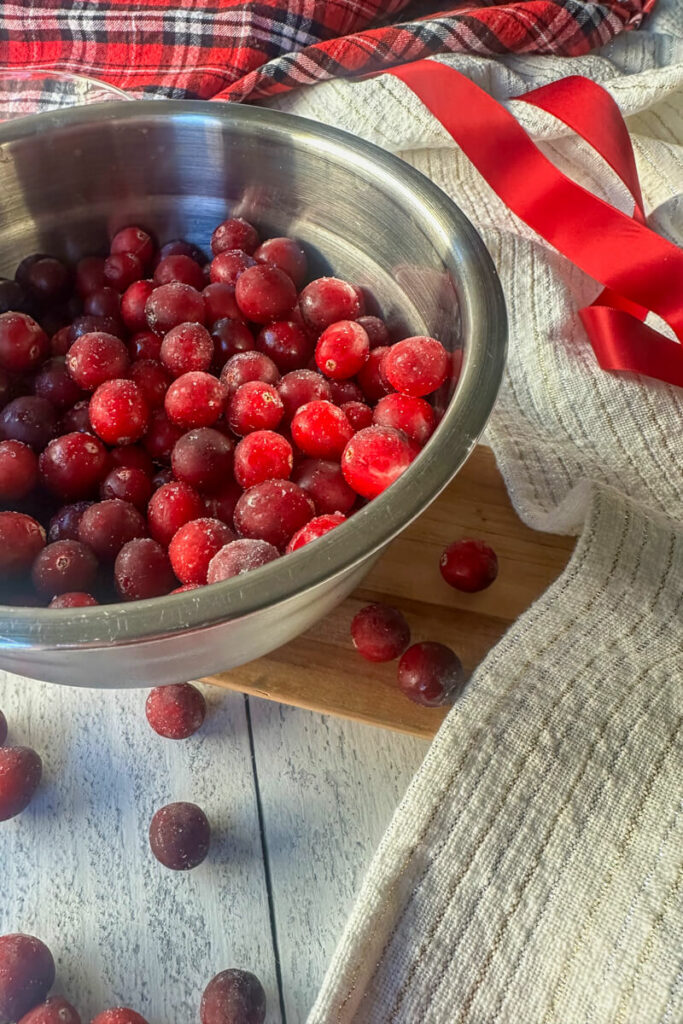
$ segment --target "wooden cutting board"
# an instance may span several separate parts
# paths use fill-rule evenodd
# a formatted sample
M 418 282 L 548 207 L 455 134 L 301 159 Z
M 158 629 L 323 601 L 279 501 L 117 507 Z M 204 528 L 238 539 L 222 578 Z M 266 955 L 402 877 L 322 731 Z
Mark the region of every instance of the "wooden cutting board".
M 434 735 L 448 709 L 423 709 L 406 698 L 396 686 L 396 663 L 374 665 L 358 656 L 351 644 L 348 627 L 355 612 L 369 601 L 383 601 L 397 605 L 405 614 L 411 627 L 413 640 L 438 640 L 455 648 L 469 674 L 512 623 L 558 577 L 570 557 L 576 539 L 536 532 L 523 525 L 514 511 L 490 449 L 479 446 L 453 482 L 423 515 L 393 542 L 353 595 L 304 635 L 259 660 L 204 680 L 210 683 L 308 709 L 338 715 L 426 737 Z M 499 576 L 492 586 L 479 594 L 466 594 L 453 590 L 441 578 L 438 563 L 443 547 L 462 536 L 474 536 L 488 541 L 499 557 Z

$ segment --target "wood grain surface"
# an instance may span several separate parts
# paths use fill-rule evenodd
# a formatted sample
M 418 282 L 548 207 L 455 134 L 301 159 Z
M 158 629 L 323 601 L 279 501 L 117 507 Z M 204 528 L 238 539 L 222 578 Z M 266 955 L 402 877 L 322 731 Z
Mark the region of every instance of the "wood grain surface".
M 368 601 L 386 601 L 401 607 L 409 621 L 414 640 L 439 640 L 455 648 L 469 674 L 511 624 L 559 575 L 569 559 L 576 539 L 535 532 L 524 525 L 514 511 L 491 451 L 480 445 L 445 493 L 413 524 L 392 543 L 352 597 L 305 634 L 263 658 L 226 673 L 210 677 L 207 682 L 308 709 L 326 712 L 425 737 L 434 735 L 448 709 L 425 709 L 409 701 L 396 687 L 396 664 L 375 665 L 360 658 L 351 645 L 348 628 L 354 613 Z M 442 549 L 454 539 L 470 535 L 489 541 L 499 555 L 499 577 L 489 589 L 478 594 L 463 594 L 445 585 L 437 566 Z

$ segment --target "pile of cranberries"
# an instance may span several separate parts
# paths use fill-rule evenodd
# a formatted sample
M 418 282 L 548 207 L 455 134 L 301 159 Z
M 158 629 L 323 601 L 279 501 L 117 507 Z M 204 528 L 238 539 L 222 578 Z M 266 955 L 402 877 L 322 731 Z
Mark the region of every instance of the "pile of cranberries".
M 87 256 L 72 269 L 53 257 L 35 253 L 22 261 L 13 280 L 0 280 L 0 577 L 3 602 L 66 608 L 151 597 L 220 581 L 263 565 L 324 535 L 393 483 L 412 462 L 437 426 L 436 412 L 427 399 L 453 373 L 449 355 L 437 339 L 417 336 L 392 343 L 386 323 L 367 313 L 361 288 L 331 276 L 308 281 L 307 254 L 293 238 L 260 239 L 254 226 L 238 217 L 221 222 L 212 235 L 210 262 L 193 244 L 177 239 L 158 249 L 149 233 L 133 225 L 113 236 L 108 257 Z

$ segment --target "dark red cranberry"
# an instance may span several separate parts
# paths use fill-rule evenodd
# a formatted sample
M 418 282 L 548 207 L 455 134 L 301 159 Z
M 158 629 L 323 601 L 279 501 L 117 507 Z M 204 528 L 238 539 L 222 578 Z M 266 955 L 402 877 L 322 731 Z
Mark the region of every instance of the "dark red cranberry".
M 80 1016 L 74 1007 L 63 997 L 55 996 L 48 999 L 28 1012 L 19 1022 L 19 1024 L 81 1024 Z
M 249 327 L 241 320 L 225 318 L 215 322 L 211 331 L 214 347 L 214 352 L 212 366 L 214 371 L 219 374 L 229 360 L 237 354 L 249 352 L 255 348 L 255 339 Z
M 351 635 L 354 646 L 363 657 L 372 662 L 384 662 L 393 660 L 401 656 L 410 643 L 410 629 L 402 613 L 394 607 L 380 603 L 375 603 L 362 608 L 354 617 L 351 624 Z
M 392 392 L 392 387 L 384 377 L 382 370 L 384 357 L 390 350 L 389 348 L 379 347 L 370 351 L 368 359 L 357 375 L 357 381 L 362 390 L 364 397 L 372 405 L 386 395 Z
M 362 301 L 354 286 L 342 280 L 332 277 L 323 277 L 313 281 L 304 288 L 299 297 L 299 307 L 305 323 L 314 331 L 319 334 L 332 324 L 342 320 L 357 320 L 364 312 Z
M 126 542 L 117 556 L 114 566 L 114 575 L 117 592 L 122 599 L 127 601 L 148 599 L 168 594 L 176 584 L 168 556 L 161 544 L 151 538 L 140 538 Z
M 236 969 L 224 970 L 212 979 L 206 988 L 202 997 L 200 1012 L 201 1024 L 263 1024 L 266 1016 L 266 998 L 264 989 L 257 977 L 248 971 Z
M 352 402 L 365 402 L 365 397 L 360 387 L 356 382 L 349 380 L 340 380 L 342 381 L 329 380 L 328 383 L 331 393 L 331 401 L 341 407 L 346 404 Z
M 148 280 L 142 279 L 133 283 L 128 287 L 120 298 L 120 316 L 128 330 L 136 332 L 145 332 L 148 326 L 145 311 L 147 301 L 154 290 L 154 283 Z
M 353 321 L 343 320 L 332 324 L 323 331 L 318 340 L 315 352 L 316 365 L 327 377 L 335 379 L 347 379 L 356 375 L 368 360 L 369 352 L 369 342 L 367 334 L 361 326 Z
M 219 519 L 228 525 L 232 527 L 234 509 L 242 493 L 242 487 L 234 480 L 230 479 L 222 485 L 220 490 L 205 497 L 206 512 L 211 517 Z
M 165 396 L 164 408 L 171 421 L 186 430 L 196 427 L 212 426 L 223 413 L 226 395 L 222 383 L 209 373 L 195 371 L 185 373 L 172 382 Z
M 204 277 L 201 266 L 187 255 L 171 255 L 161 259 L 154 272 L 154 284 L 158 286 L 178 282 L 189 285 L 201 292 L 204 285 Z
M 206 492 L 219 492 L 230 476 L 233 460 L 233 442 L 222 433 L 212 428 L 203 427 L 194 429 L 183 435 L 177 442 L 172 453 L 172 468 L 176 477 L 190 486 Z
M 149 420 L 149 408 L 141 389 L 131 380 L 120 379 L 106 381 L 97 388 L 90 401 L 89 413 L 92 426 L 96 434 L 109 445 L 126 445 L 134 443 L 142 437 L 146 430 Z
M 277 384 L 277 388 L 284 407 L 284 423 L 289 423 L 298 409 L 302 406 L 313 401 L 332 401 L 332 394 L 328 381 L 317 372 L 304 369 L 288 372 Z
M 394 428 L 401 431 L 421 446 L 425 444 L 435 430 L 436 424 L 436 417 L 433 407 L 424 399 L 397 393 L 392 393 L 381 398 L 376 405 L 373 413 L 372 422 L 377 425 Z
M 399 392 L 415 397 L 419 397 L 431 393 L 443 384 L 449 375 L 450 365 L 449 354 L 441 343 L 430 337 L 419 336 L 405 339 L 390 347 L 382 361 L 382 372 L 388 382 Z
M 251 381 L 244 384 L 232 394 L 228 402 L 226 417 L 233 432 L 239 436 L 244 436 L 255 431 L 272 431 L 279 425 L 284 413 L 284 406 L 278 392 L 272 385 L 257 381 Z
M 313 501 L 318 515 L 340 512 L 348 514 L 356 503 L 357 495 L 345 481 L 339 462 L 316 459 L 306 459 L 297 466 L 292 475 L 293 481 L 310 495 Z
M 86 316 L 80 316 L 75 318 L 69 329 L 69 335 L 71 344 L 79 338 L 87 334 L 98 333 L 102 333 L 120 338 L 124 335 L 124 330 L 121 321 L 108 317 Z
M 117 318 L 120 316 L 121 306 L 121 297 L 116 290 L 105 285 L 103 288 L 91 293 L 84 299 L 83 308 L 83 314 L 88 315 Z
M 379 318 L 375 316 L 360 316 L 357 321 L 364 329 L 368 336 L 370 349 L 381 347 L 389 346 L 391 342 L 389 331 L 385 323 Z
M 83 335 L 72 344 L 66 356 L 66 364 L 69 372 L 73 379 L 83 390 L 93 391 L 101 384 L 109 380 L 125 377 L 129 364 L 129 356 L 125 345 L 118 337 L 102 332 L 96 332 Z
M 0 367 L 12 373 L 21 373 L 32 370 L 41 364 L 49 356 L 50 346 L 48 337 L 44 330 L 28 315 L 15 312 L 0 313 Z
M 139 510 L 144 511 L 152 494 L 152 485 L 150 477 L 140 468 L 117 466 L 107 474 L 100 487 L 100 495 L 102 499 L 119 499 L 125 502 L 129 502 Z
M 133 282 L 142 278 L 144 271 L 142 262 L 135 254 L 128 252 L 119 252 L 111 255 L 105 260 L 104 271 L 105 283 L 120 292 L 125 291 Z
M 72 408 L 66 411 L 59 422 L 57 429 L 58 434 L 77 432 L 93 434 L 93 430 L 89 414 L 89 408 L 90 404 L 89 399 L 83 399 L 75 404 Z
M 0 937 L 0 1019 L 17 1021 L 30 1010 L 45 999 L 55 980 L 55 964 L 50 950 L 37 938 L 22 934 L 8 934 Z M 40 778 L 41 769 L 40 760 L 35 753 L 24 748 L 14 748 L 18 752 L 23 751 L 23 757 L 30 753 L 26 766 L 32 778 L 37 777 L 31 796 Z
M 118 1007 L 106 1010 L 95 1016 L 90 1024 L 147 1024 L 147 1021 L 137 1012 L 127 1007 Z
M 246 538 L 265 540 L 282 550 L 294 534 L 312 518 L 315 512 L 313 502 L 301 488 L 287 480 L 275 480 L 271 479 L 251 487 L 239 500 L 234 511 L 234 524 L 239 534 Z
M 148 507 L 148 526 L 152 538 L 165 546 L 169 544 L 178 529 L 186 523 L 203 516 L 204 506 L 198 493 L 188 484 L 181 480 L 168 483 L 159 488 L 151 497 Z
M 306 254 L 300 245 L 293 239 L 286 237 L 273 237 L 262 243 L 254 252 L 255 259 L 260 263 L 269 264 L 277 267 L 287 274 L 292 280 L 297 288 L 301 288 L 306 279 L 308 268 Z
M 238 306 L 245 318 L 253 322 L 263 324 L 284 319 L 296 303 L 296 290 L 292 281 L 285 273 L 275 267 L 259 264 L 244 271 L 238 278 L 235 288 L 235 295 Z
M 353 429 L 341 409 L 327 401 L 314 401 L 302 406 L 294 415 L 291 426 L 293 439 L 300 451 L 309 456 L 320 458 L 333 458 L 341 456 L 344 449 L 353 436 Z
M 155 732 L 162 737 L 177 740 L 188 738 L 197 732 L 203 723 L 206 715 L 206 703 L 203 695 L 196 687 L 189 683 L 161 686 L 151 689 L 146 699 L 145 710 L 148 723 Z
M 32 449 L 27 445 L 15 440 L 5 440 L 0 442 L 0 501 L 7 502 L 23 499 L 34 490 L 38 482 L 38 460 Z
M 241 575 L 263 566 L 280 557 L 277 547 L 266 541 L 255 539 L 240 539 L 226 544 L 211 560 L 207 575 L 207 583 L 212 584 Z
M 71 325 L 60 328 L 51 338 L 50 341 L 50 352 L 53 357 L 62 357 L 67 353 L 72 343 L 71 330 Z
M 4 746 L 8 734 L 8 730 L 7 721 L 4 714 L 0 710 L 0 747 Z
M 156 409 L 151 412 L 147 432 L 142 443 L 149 456 L 156 461 L 165 462 L 169 460 L 174 447 L 182 434 L 182 429 L 171 423 L 163 409 Z
M 183 323 L 172 329 L 164 336 L 160 352 L 160 360 L 173 377 L 178 377 L 185 373 L 192 371 L 207 371 L 212 363 L 214 352 L 214 346 L 211 336 L 203 326 L 197 323 Z
M 109 453 L 112 464 L 116 467 L 122 467 L 139 469 L 151 478 L 155 472 L 152 460 L 145 450 L 138 445 L 115 447 Z
M 42 761 L 34 750 L 24 747 L 1 747 L 0 752 L 0 822 L 11 819 L 23 811 L 31 801 L 40 782 L 42 774 Z M 12 984 L 12 978 L 8 975 L 6 958 L 8 951 L 4 943 L 6 937 L 0 937 L 0 1019 L 4 1019 L 3 1007 L 6 1003 L 7 986 Z M 38 1000 L 44 997 L 45 992 L 37 995 Z M 16 996 L 21 994 L 16 990 Z
M 434 707 L 453 702 L 461 692 L 465 681 L 461 661 L 449 647 L 437 642 L 422 642 L 409 647 L 400 659 L 398 667 L 398 682 L 401 689 L 412 700 L 427 707 Z
M 66 266 L 59 260 L 53 257 L 47 256 L 36 261 L 28 268 L 25 279 L 24 286 L 29 293 L 37 299 L 39 303 L 45 304 L 55 302 L 64 297 L 68 291 L 70 282 L 70 275 Z
M 255 228 L 247 221 L 239 217 L 226 219 L 214 230 L 211 240 L 211 248 L 214 254 L 218 254 L 228 250 L 240 249 L 250 254 L 259 246 L 259 237 Z
M 253 257 L 242 250 L 236 249 L 234 250 L 227 250 L 215 256 L 210 265 L 210 280 L 212 284 L 220 283 L 232 289 L 234 294 L 237 280 L 244 271 L 258 264 Z
M 20 312 L 28 312 L 28 307 L 29 303 L 25 291 L 18 282 L 4 278 L 0 278 L 0 313 L 4 313 L 9 311 Z
M 37 396 L 48 400 L 56 410 L 62 411 L 72 407 L 78 401 L 84 397 L 81 389 L 71 376 L 66 365 L 65 357 L 53 357 L 43 364 L 34 381 L 34 392 Z
M 85 607 L 98 606 L 99 602 L 90 594 L 83 592 L 67 592 L 67 593 L 56 596 L 51 600 L 48 607 L 54 609 L 67 609 Z
M 225 318 L 232 319 L 241 319 L 241 315 L 234 296 L 234 286 L 221 282 L 214 282 L 205 287 L 202 292 L 206 313 L 206 321 L 209 326 L 213 326 L 217 321 Z
M 150 264 L 154 255 L 154 242 L 149 234 L 136 225 L 121 228 L 111 240 L 110 249 L 111 254 L 132 253 L 139 259 L 144 267 Z
M 362 402 L 352 402 L 343 403 L 340 407 L 346 416 L 355 433 L 373 424 L 373 411 L 371 407 Z
M 189 870 L 201 864 L 208 854 L 210 843 L 210 826 L 205 814 L 196 804 L 180 802 L 167 805 L 156 812 L 150 825 L 149 838 L 152 852 L 158 861 L 171 870 Z
M 269 430 L 258 430 L 245 436 L 236 446 L 234 457 L 234 474 L 239 484 L 246 489 L 268 480 L 289 479 L 293 465 L 293 454 L 291 445 L 284 436 Z
M 180 283 L 172 283 L 155 288 L 147 301 L 145 307 L 145 314 L 148 326 L 157 333 L 164 335 L 177 326 L 186 323 L 204 324 L 205 320 L 204 300 L 200 292 L 188 285 Z
M 105 258 L 97 256 L 88 256 L 80 260 L 76 266 L 75 275 L 75 285 L 77 293 L 84 298 L 89 294 L 105 286 L 104 268 Z
M 390 427 L 373 426 L 357 432 L 346 446 L 342 458 L 342 469 L 347 483 L 361 496 L 370 499 L 380 494 L 397 479 L 408 467 L 420 451 L 419 446 L 404 434 Z
M 162 338 L 151 331 L 147 330 L 143 330 L 134 334 L 128 342 L 128 348 L 130 357 L 133 362 L 145 360 L 150 360 L 159 361 Z
M 272 385 L 277 383 L 279 379 L 279 372 L 273 361 L 261 352 L 251 351 L 236 353 L 227 361 L 221 372 L 221 380 L 229 397 L 245 384 L 251 381 L 259 381 Z
M 79 540 L 90 548 L 101 561 L 113 561 L 123 545 L 129 541 L 146 535 L 146 522 L 139 510 L 129 502 L 118 499 L 107 499 L 93 504 L 83 512 L 79 525 Z
M 5 577 L 21 575 L 29 570 L 36 557 L 45 546 L 45 532 L 42 526 L 33 518 L 25 514 L 11 511 L 2 511 L 0 515 L 0 574 Z
M 31 268 L 38 261 L 49 258 L 48 254 L 42 253 L 35 253 L 24 257 L 18 265 L 15 272 L 15 279 L 25 290 L 28 286 L 28 275 Z
M 72 540 L 62 540 L 49 544 L 40 551 L 33 564 L 31 575 L 34 587 L 38 593 L 50 598 L 63 593 L 78 591 L 89 592 L 96 578 L 97 568 L 97 560 L 91 549 L 81 542 Z
M 203 251 L 197 246 L 192 243 L 182 239 L 174 239 L 164 244 L 161 249 L 158 257 L 162 259 L 172 255 L 183 255 L 188 256 L 197 262 L 201 265 L 205 264 L 207 259 Z
M 214 518 L 199 518 L 185 524 L 176 532 L 170 543 L 168 552 L 172 567 L 177 578 L 184 584 L 192 583 L 203 584 L 207 583 L 207 573 L 209 564 L 214 555 L 226 544 L 236 539 L 235 533 L 224 523 Z
M 50 442 L 40 456 L 39 467 L 42 481 L 49 491 L 66 501 L 72 501 L 85 498 L 96 493 L 99 485 L 108 471 L 109 462 L 107 452 L 100 440 L 90 434 L 73 432 L 59 437 Z
M 490 546 L 479 540 L 466 538 L 450 544 L 444 551 L 439 562 L 442 576 L 448 584 L 458 590 L 466 592 L 478 592 L 491 585 L 498 575 L 498 562 L 496 554 Z
M 139 388 L 149 408 L 154 409 L 161 408 L 164 404 L 165 397 L 171 383 L 171 377 L 160 363 L 154 359 L 139 359 L 130 366 L 129 377 Z
M 0 413 L 0 435 L 3 439 L 19 441 L 30 446 L 36 451 L 41 451 L 54 436 L 57 430 L 57 419 L 54 407 L 47 399 L 35 396 L 21 396 L 8 403 Z
M 60 540 L 78 540 L 78 531 L 81 517 L 92 502 L 82 501 L 63 506 L 50 519 L 48 530 L 48 539 L 51 543 Z
M 300 368 L 307 363 L 313 351 L 313 344 L 303 328 L 292 321 L 282 320 L 270 324 L 262 329 L 257 336 L 256 343 L 257 348 L 269 356 L 283 374 Z
M 313 518 L 290 539 L 286 549 L 286 553 L 291 553 L 313 541 L 318 539 L 346 521 L 346 517 L 342 513 L 337 512 Z

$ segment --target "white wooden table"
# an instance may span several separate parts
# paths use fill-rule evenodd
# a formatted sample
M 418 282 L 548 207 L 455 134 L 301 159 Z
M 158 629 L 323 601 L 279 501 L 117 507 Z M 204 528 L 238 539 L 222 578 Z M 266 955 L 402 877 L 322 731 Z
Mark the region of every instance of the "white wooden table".
M 203 985 L 218 971 L 231 966 L 250 968 L 263 980 L 268 996 L 268 1024 L 303 1024 L 367 864 L 427 746 L 423 740 L 205 687 L 210 713 L 199 735 L 179 743 L 156 737 L 144 719 L 145 691 L 84 691 L 51 686 L 0 673 L 0 705 L 10 724 L 9 743 L 33 745 L 44 759 L 44 781 L 34 802 L 19 818 L 0 824 L 0 933 L 23 931 L 38 935 L 51 946 L 58 965 L 58 990 L 71 997 L 86 1023 L 98 1010 L 118 1003 L 135 1007 L 153 1024 L 189 1024 L 197 1019 Z M 147 829 L 154 811 L 168 801 L 192 800 L 204 808 L 213 825 L 213 846 L 207 862 L 190 873 L 172 873 L 155 862 L 148 848 Z

